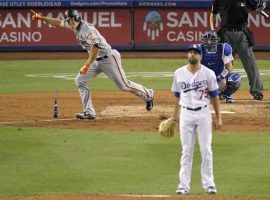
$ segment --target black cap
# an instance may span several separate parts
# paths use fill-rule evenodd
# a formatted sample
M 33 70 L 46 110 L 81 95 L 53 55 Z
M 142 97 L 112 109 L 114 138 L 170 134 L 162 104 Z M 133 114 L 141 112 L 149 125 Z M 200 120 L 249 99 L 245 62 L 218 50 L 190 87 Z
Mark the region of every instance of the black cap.
M 68 9 L 70 10 L 66 10 L 65 13 L 65 18 L 66 16 L 65 20 L 70 20 L 72 18 L 76 19 L 74 20 L 78 22 L 82 19 L 81 18 L 78 11 L 74 9 Z

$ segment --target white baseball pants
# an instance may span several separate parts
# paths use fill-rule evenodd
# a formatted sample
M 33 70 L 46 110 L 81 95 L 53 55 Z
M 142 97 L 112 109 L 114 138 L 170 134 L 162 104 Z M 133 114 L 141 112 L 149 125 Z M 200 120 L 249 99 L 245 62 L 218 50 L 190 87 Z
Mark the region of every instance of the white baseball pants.
M 198 134 L 198 140 L 200 148 L 201 156 L 202 160 L 201 165 L 201 175 L 202 185 L 204 189 L 208 188 L 210 186 L 215 186 L 213 172 L 213 156 L 211 147 L 212 137 L 212 119 L 210 111 L 208 106 L 198 111 L 191 111 L 181 107 L 180 118 L 180 138 L 182 146 L 182 156 L 180 162 L 181 167 L 179 174 L 179 182 L 178 188 L 183 188 L 189 191 L 190 187 L 192 167 L 193 155 L 196 134 Z

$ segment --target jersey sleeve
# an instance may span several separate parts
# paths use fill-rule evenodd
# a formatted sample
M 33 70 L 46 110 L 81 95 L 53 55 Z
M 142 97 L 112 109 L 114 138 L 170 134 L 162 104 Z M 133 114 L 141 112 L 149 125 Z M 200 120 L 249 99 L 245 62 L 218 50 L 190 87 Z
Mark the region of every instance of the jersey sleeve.
M 226 64 L 234 60 L 232 53 L 232 48 L 229 44 L 225 43 L 223 45 L 223 50 L 222 59 L 224 64 Z

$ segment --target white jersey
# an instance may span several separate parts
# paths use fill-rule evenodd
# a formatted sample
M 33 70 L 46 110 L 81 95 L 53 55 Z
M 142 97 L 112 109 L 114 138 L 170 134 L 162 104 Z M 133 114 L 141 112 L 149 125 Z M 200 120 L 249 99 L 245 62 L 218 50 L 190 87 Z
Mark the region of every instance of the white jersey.
M 82 20 L 76 29 L 71 28 L 67 21 L 65 21 L 64 26 L 69 29 L 73 30 L 75 32 L 78 43 L 82 46 L 82 48 L 87 50 L 88 51 L 90 50 L 93 45 L 97 45 L 100 50 L 98 57 L 102 57 L 109 54 L 111 51 L 111 47 L 107 42 L 106 40 L 99 32 L 94 26 Z
M 210 96 L 209 92 L 217 92 L 218 86 L 216 79 L 215 73 L 214 72 L 203 65 L 201 65 L 201 68 L 194 74 L 191 73 L 188 69 L 188 65 L 186 65 L 176 70 L 174 74 L 174 79 L 172 87 L 172 91 L 175 92 L 180 93 L 180 100 L 179 104 L 182 106 L 193 108 L 198 108 L 196 107 L 204 106 L 210 104 Z

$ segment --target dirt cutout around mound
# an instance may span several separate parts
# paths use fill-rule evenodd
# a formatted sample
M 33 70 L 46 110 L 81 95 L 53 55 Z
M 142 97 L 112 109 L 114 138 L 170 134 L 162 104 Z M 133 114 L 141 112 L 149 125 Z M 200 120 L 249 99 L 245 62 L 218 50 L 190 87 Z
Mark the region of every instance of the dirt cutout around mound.
M 93 101 L 98 117 L 94 120 L 78 120 L 74 118 L 75 113 L 82 110 L 81 100 L 77 92 L 67 93 L 59 93 L 58 102 L 60 117 L 55 120 L 52 116 L 54 102 L 53 93 L 35 93 L 13 94 L 0 94 L 0 125 L 10 125 L 36 127 L 53 127 L 73 129 L 102 130 L 129 131 L 157 131 L 161 115 L 171 116 L 174 108 L 174 98 L 171 92 L 167 90 L 157 90 L 155 98 L 155 105 L 153 110 L 148 113 L 145 109 L 145 102 L 133 96 L 132 94 L 119 91 L 95 91 L 92 93 Z M 220 132 L 225 131 L 270 131 L 269 123 L 270 119 L 269 111 L 270 109 L 269 91 L 265 91 L 265 97 L 263 101 L 258 101 L 252 100 L 252 96 L 247 92 L 243 91 L 238 91 L 235 96 L 235 101 L 232 105 L 221 102 L 221 108 L 224 124 Z

